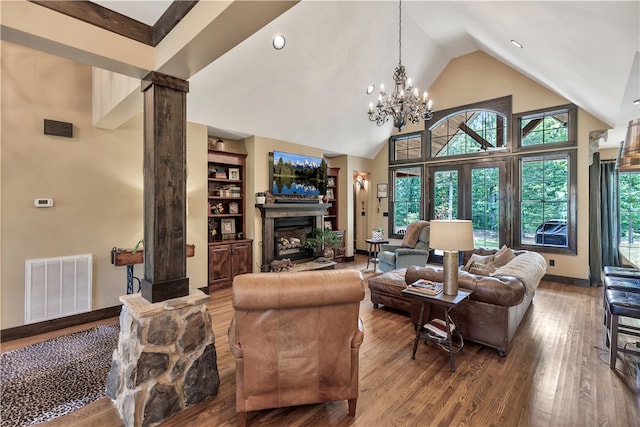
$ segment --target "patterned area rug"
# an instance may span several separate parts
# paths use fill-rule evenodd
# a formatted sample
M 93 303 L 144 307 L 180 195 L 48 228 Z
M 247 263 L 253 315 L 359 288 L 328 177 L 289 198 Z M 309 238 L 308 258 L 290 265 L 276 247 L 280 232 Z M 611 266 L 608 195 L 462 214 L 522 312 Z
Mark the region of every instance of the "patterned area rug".
M 113 350 L 117 347 L 119 329 L 119 325 L 101 325 L 79 332 L 34 344 L 0 355 L 0 376 L 1 380 L 0 401 L 0 426 L 5 427 L 29 426 L 67 414 L 104 396 L 105 383 L 110 368 Z

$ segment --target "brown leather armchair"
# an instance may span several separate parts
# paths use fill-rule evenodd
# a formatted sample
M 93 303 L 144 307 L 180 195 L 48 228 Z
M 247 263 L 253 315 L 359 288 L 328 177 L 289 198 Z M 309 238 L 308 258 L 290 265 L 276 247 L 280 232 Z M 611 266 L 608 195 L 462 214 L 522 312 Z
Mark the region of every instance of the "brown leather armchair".
M 236 363 L 236 408 L 239 426 L 245 426 L 248 411 L 340 400 L 348 400 L 349 415 L 354 417 L 358 393 L 358 366 L 359 348 L 364 336 L 359 314 L 359 307 L 365 293 L 362 274 L 355 270 L 326 270 L 320 271 L 269 273 L 253 273 L 236 276 L 233 283 L 232 298 L 235 313 L 229 329 L 229 344 Z

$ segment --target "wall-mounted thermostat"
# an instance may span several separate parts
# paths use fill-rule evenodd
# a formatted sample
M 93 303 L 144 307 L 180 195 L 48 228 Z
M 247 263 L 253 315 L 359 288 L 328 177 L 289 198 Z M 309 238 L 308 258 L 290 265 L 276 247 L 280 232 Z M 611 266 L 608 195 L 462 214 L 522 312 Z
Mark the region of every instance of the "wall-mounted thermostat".
M 34 200 L 34 205 L 39 208 L 45 208 L 52 207 L 53 205 L 53 199 L 47 198 L 38 198 Z

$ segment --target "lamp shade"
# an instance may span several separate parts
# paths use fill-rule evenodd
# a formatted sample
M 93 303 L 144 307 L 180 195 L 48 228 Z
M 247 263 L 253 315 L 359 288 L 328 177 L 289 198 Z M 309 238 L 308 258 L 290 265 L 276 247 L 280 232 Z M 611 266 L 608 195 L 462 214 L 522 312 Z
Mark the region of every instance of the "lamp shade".
M 624 142 L 621 142 L 616 161 L 616 169 L 623 171 L 636 170 L 640 170 L 640 157 L 624 157 L 623 150 Z
M 629 122 L 625 140 L 623 144 L 623 148 L 622 157 L 627 158 L 636 158 L 640 157 L 640 118 L 638 118 Z
M 469 220 L 430 220 L 430 231 L 429 246 L 435 249 L 454 251 L 470 250 L 474 249 L 473 231 L 472 222 Z

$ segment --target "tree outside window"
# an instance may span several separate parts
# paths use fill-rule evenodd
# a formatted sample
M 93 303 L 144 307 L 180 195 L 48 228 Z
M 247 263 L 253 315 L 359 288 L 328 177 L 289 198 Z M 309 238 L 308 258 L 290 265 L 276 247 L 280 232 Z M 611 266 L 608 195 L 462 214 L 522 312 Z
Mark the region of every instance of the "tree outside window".
M 402 236 L 406 231 L 407 225 L 422 218 L 422 194 L 423 188 L 422 177 L 422 167 L 412 167 L 408 168 L 398 168 L 392 170 L 393 184 L 392 215 L 392 225 L 391 234 L 396 236 Z
M 640 172 L 619 172 L 618 176 L 619 186 L 620 210 L 620 241 L 619 250 L 626 258 L 637 262 L 640 258 Z

